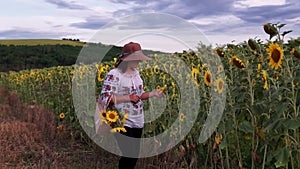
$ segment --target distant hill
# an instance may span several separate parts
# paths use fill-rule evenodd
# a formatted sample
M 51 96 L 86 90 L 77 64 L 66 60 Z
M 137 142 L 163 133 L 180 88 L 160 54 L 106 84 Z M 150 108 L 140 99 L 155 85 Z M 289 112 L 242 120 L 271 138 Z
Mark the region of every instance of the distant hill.
M 0 40 L 0 45 L 16 45 L 14 46 L 21 45 L 29 46 L 42 45 L 65 45 L 78 46 L 82 46 L 86 43 L 75 39 L 73 40 L 67 40 L 69 39 L 64 40 L 46 39 L 16 39 L 18 40 L 12 39 L 14 40 Z
M 57 66 L 69 66 L 74 64 L 78 62 L 89 64 L 90 63 L 99 62 L 100 58 L 103 58 L 102 61 L 111 61 L 121 52 L 122 48 L 118 46 L 106 45 L 99 43 L 90 43 L 82 42 L 75 40 L 62 40 L 40 39 L 28 39 L 24 40 L 0 40 L 0 72 L 15 71 L 19 71 L 25 69 L 33 69 Z M 145 54 L 150 55 L 163 53 L 149 50 L 143 50 Z

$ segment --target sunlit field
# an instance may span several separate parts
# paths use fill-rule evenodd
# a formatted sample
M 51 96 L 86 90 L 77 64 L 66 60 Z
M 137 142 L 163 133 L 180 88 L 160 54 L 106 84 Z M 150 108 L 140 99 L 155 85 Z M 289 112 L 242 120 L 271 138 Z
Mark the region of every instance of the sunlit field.
M 52 39 L 54 40 L 48 39 L 25 39 L 21 40 L 17 39 L 19 40 L 0 40 L 0 45 L 24 45 L 28 46 L 37 45 L 67 45 L 78 46 L 82 46 L 86 43 L 82 42 L 73 40 L 58 40 Z

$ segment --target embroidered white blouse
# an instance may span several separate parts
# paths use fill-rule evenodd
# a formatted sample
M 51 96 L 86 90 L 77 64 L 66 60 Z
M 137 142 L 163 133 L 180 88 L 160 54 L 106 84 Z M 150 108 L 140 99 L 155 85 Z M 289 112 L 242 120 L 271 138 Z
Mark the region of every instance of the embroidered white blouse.
M 136 94 L 140 96 L 144 93 L 143 86 L 143 81 L 140 76 L 139 72 L 137 70 L 132 74 L 126 74 L 121 72 L 118 68 L 115 68 L 108 72 L 108 73 L 105 78 L 102 88 L 101 95 L 102 101 L 105 105 L 107 103 L 108 99 L 112 94 L 117 95 L 125 95 Z M 128 127 L 135 128 L 143 128 L 144 126 L 144 115 L 142 103 L 142 99 L 138 103 L 126 102 L 120 103 L 115 105 L 115 108 L 121 113 L 128 113 L 128 117 L 124 125 Z

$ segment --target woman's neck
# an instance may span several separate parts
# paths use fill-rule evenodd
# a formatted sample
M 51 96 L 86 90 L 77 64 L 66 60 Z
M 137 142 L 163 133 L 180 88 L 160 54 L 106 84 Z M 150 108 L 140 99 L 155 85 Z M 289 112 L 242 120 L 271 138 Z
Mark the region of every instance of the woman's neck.
M 130 68 L 126 70 L 125 73 L 128 74 L 134 74 L 136 70 L 134 68 Z

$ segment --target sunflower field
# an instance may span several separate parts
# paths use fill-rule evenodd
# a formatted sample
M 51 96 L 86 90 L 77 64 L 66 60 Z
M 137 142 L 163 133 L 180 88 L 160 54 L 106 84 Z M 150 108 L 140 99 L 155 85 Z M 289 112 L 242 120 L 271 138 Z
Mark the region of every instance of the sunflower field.
M 140 73 L 145 85 L 143 90 L 148 91 L 158 88 L 164 88 L 166 94 L 165 107 L 162 114 L 154 120 L 145 124 L 144 137 L 154 136 L 168 129 L 178 119 L 182 125 L 170 131 L 169 136 L 180 139 L 179 144 L 166 153 L 150 158 L 140 160 L 139 167 L 144 168 L 151 166 L 158 168 L 249 168 L 285 168 L 300 169 L 300 135 L 299 131 L 300 123 L 300 39 L 291 39 L 285 42 L 284 36 L 292 31 L 282 31 L 285 25 L 268 23 L 263 26 L 264 31 L 271 37 L 265 42 L 260 39 L 251 39 L 239 44 L 226 44 L 215 48 L 199 44 L 198 51 L 187 51 L 171 54 L 175 57 L 180 59 L 185 64 L 179 64 L 175 61 L 167 60 L 160 64 L 155 62 L 164 58 L 163 54 L 153 55 L 153 64 L 143 63 Z M 57 129 L 64 127 L 77 139 L 84 140 L 87 147 L 92 147 L 93 142 L 83 131 L 82 126 L 94 130 L 94 124 L 93 120 L 94 112 L 85 111 L 88 106 L 95 106 L 83 104 L 78 107 L 80 113 L 75 113 L 74 100 L 83 102 L 88 97 L 85 92 L 78 95 L 72 95 L 72 89 L 89 87 L 90 82 L 84 77 L 93 76 L 95 85 L 93 89 L 96 94 L 90 98 L 95 101 L 97 96 L 101 90 L 101 86 L 107 72 L 113 68 L 114 62 L 104 62 L 85 65 L 63 66 L 40 69 L 23 70 L 18 72 L 11 71 L 6 73 L 0 72 L 0 86 L 17 92 L 21 100 L 29 104 L 36 104 L 54 112 L 57 118 L 56 123 Z M 219 124 L 205 143 L 199 143 L 199 135 L 208 116 L 213 94 L 223 96 L 217 103 L 225 102 L 225 106 Z M 197 116 L 192 128 L 187 135 L 182 135 L 181 129 L 191 121 L 189 114 L 193 112 L 181 112 L 178 107 L 180 100 L 185 105 L 194 106 L 183 98 L 189 97 L 183 93 L 178 82 L 178 78 L 184 83 L 195 87 L 190 89 L 189 93 L 194 93 L 194 97 L 199 98 L 199 109 L 195 109 Z M 188 64 L 189 74 L 182 74 L 179 70 Z M 152 109 L 150 102 L 145 101 L 144 105 L 146 110 Z M 205 57 L 216 54 L 217 59 Z M 84 124 L 78 121 L 84 118 Z M 169 73 L 173 71 L 173 77 Z M 74 79 L 80 83 L 74 83 Z M 194 92 L 195 88 L 198 92 Z

